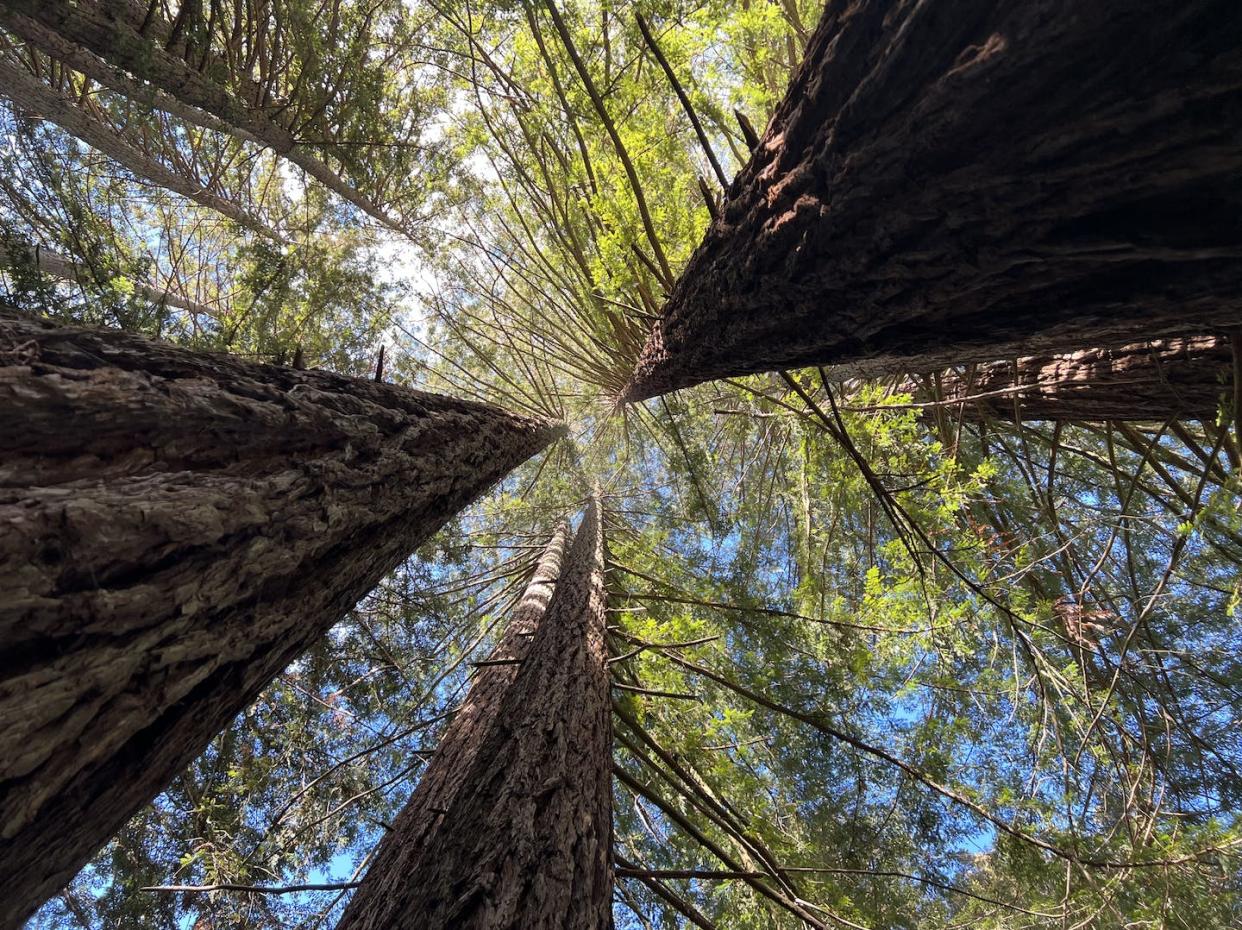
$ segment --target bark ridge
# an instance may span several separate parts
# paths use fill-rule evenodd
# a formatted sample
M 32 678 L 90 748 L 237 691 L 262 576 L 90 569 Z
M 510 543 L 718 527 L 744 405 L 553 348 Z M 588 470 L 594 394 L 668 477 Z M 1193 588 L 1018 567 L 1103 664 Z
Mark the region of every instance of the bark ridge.
M 191 351 L 117 332 L 56 326 L 0 311 L 0 563 L 0 868 L 7 880 L 0 902 L 0 927 L 13 927 L 62 886 L 134 811 L 146 803 L 285 667 L 454 514 L 558 434 L 557 427 L 478 404 L 316 371 L 296 371 Z
M 1232 0 L 830 0 L 790 89 L 665 305 L 621 400 L 632 402 L 715 378 L 819 364 L 838 365 L 841 379 L 929 371 L 961 364 L 1206 332 L 1238 322 L 1242 304 L 1242 6 Z
M 969 421 L 983 418 L 1090 422 L 1109 421 L 1163 421 L 1171 419 L 1215 419 L 1223 401 L 1232 395 L 1233 347 L 1228 337 L 1199 336 L 1178 339 L 1156 340 L 1109 349 L 1097 348 L 1050 356 L 1032 356 L 968 367 L 964 373 L 955 370 L 908 383 L 917 401 L 956 410 Z M 933 389 L 918 382 L 931 381 Z

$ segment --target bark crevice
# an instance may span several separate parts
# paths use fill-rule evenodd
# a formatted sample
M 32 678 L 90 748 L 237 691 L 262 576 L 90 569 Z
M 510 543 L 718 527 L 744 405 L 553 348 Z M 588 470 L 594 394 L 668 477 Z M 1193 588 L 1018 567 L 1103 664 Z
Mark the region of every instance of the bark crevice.
M 1242 139 L 1234 129 L 1242 119 L 1242 8 L 1229 0 L 1109 0 L 1085 5 L 1074 0 L 936 0 L 922 3 L 829 2 L 802 64 L 751 160 L 730 186 L 723 209 L 683 272 L 648 340 L 622 401 L 636 401 L 712 379 L 811 365 L 834 365 L 840 378 L 903 374 L 1004 358 L 1122 345 L 1145 339 L 1212 333 L 1234 324 L 1242 310 Z
M 117 332 L 56 326 L 0 311 L 0 524 L 0 643 L 0 864 L 8 881 L 0 908 L 0 927 L 14 927 L 59 887 L 143 804 L 147 802 L 285 667 L 454 514 L 561 432 L 556 427 L 478 404 L 316 371 L 295 371 L 186 350 Z

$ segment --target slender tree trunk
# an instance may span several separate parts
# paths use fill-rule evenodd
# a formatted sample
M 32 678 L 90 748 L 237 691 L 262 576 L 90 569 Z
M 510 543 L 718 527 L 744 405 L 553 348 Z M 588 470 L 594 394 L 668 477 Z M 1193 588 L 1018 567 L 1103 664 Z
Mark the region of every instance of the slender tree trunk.
M 86 285 L 96 280 L 90 268 L 42 246 L 24 243 L 17 244 L 11 243 L 0 243 L 0 265 L 11 268 L 26 267 L 33 268 L 49 276 Z M 139 282 L 134 285 L 134 292 L 154 304 L 172 307 L 194 315 L 212 318 L 219 316 L 218 311 L 206 305 L 182 297 L 167 290 L 162 290 Z
M 1061 355 L 1027 357 L 958 370 L 909 383 L 917 402 L 959 410 L 968 421 L 984 418 L 1077 421 L 1163 421 L 1171 419 L 1214 419 L 1223 400 L 1231 397 L 1233 350 L 1228 337 L 1203 336 L 1138 343 L 1114 349 L 1092 349 Z
M 152 37 L 138 33 L 130 21 L 128 4 L 105 0 L 0 0 L 0 21 L 26 41 L 55 57 L 55 46 L 45 43 L 47 31 L 57 35 L 62 43 L 71 43 L 103 59 L 111 68 L 125 70 L 187 106 L 206 112 L 230 126 L 239 137 L 259 141 L 301 168 L 345 200 L 392 230 L 408 235 L 408 229 L 297 142 L 288 130 L 274 122 L 263 112 L 236 99 L 225 87 L 188 66 L 185 62 L 167 51 Z M 116 82 L 108 83 L 114 89 L 125 92 Z M 25 28 L 30 22 L 42 29 Z M 140 99 L 149 100 L 152 96 L 144 94 Z
M 259 141 L 251 135 L 235 128 L 206 112 L 183 103 L 176 98 L 149 84 L 136 80 L 91 52 L 65 39 L 31 19 L 6 9 L 1 15 L 7 28 L 31 47 L 101 85 L 147 107 L 162 110 L 191 124 L 253 143 Z
M 426 801 L 394 829 L 336 930 L 608 930 L 611 925 L 611 721 L 605 635 L 606 620 L 603 575 L 603 539 L 598 504 L 591 502 L 549 604 L 516 674 L 507 685 L 485 734 L 470 733 L 460 745 L 471 749 L 450 792 L 431 789 L 444 803 L 442 818 Z
M 635 401 L 714 378 L 817 364 L 841 365 L 841 377 L 870 377 L 1201 332 L 1236 321 L 1242 292 L 1242 135 L 1242 6 L 1234 0 L 856 0 L 830 0 L 790 90 L 672 294 L 622 398 Z
M 187 198 L 277 242 L 283 242 L 283 238 L 269 226 L 239 205 L 207 190 L 199 183 L 178 174 L 139 151 L 112 129 L 81 110 L 74 102 L 11 62 L 0 58 L 0 93 L 12 100 L 20 109 L 54 124 L 124 167 L 139 179 Z
M 289 370 L 189 351 L 122 333 L 60 328 L 5 313 L 0 319 L 0 575 L 0 874 L 0 928 L 13 928 L 58 888 L 140 807 L 146 803 L 287 665 L 448 519 L 558 433 L 552 426 L 477 404 L 323 372 Z

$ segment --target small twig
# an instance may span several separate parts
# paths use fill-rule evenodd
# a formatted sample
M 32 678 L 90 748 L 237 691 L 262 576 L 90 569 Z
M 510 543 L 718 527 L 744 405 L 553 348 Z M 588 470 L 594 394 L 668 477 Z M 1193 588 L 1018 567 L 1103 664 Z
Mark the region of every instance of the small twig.
M 701 696 L 696 694 L 689 694 L 648 689 L 613 681 L 612 686 L 618 689 L 650 696 L 689 700 L 700 701 L 702 700 Z
M 623 636 L 631 642 L 638 644 L 636 648 L 619 656 L 609 659 L 607 664 L 611 665 L 625 661 L 634 657 L 649 649 L 660 649 L 671 648 L 676 649 L 687 648 L 708 643 L 720 639 L 719 634 L 691 641 L 672 643 L 652 643 L 639 639 L 628 634 L 622 633 Z
M 770 878 L 769 873 L 758 871 L 712 870 L 698 869 L 645 869 L 625 867 L 618 867 L 615 871 L 618 877 L 652 878 L 661 879 L 719 879 Z
M 361 881 L 348 881 L 350 882 L 319 883 L 277 886 L 260 886 L 226 883 L 199 886 L 189 885 L 144 886 L 141 891 L 160 892 L 208 893 L 222 891 L 247 892 L 269 894 L 283 894 L 313 891 L 336 891 L 357 888 Z

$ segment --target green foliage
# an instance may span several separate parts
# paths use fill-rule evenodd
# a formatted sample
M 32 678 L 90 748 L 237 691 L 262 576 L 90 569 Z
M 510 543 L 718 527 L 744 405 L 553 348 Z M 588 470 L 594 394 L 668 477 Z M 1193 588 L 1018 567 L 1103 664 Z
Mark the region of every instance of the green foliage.
M 575 514 L 598 482 L 605 503 L 614 680 L 638 690 L 616 690 L 616 852 L 641 868 L 741 872 L 747 877 L 619 881 L 617 926 L 680 927 L 687 905 L 719 927 L 1234 927 L 1242 920 L 1238 850 L 1242 840 L 1242 652 L 1237 631 L 1242 535 L 1236 441 L 1221 424 L 1002 424 L 919 403 L 916 381 L 839 382 L 818 369 L 718 382 L 622 412 L 613 406 L 669 286 L 658 255 L 679 272 L 711 217 L 696 179 L 716 182 L 684 109 L 639 34 L 632 6 L 592 0 L 560 5 L 567 45 L 542 1 L 220 4 L 241 18 L 237 40 L 196 4 L 174 48 L 287 129 L 405 224 L 404 240 L 258 147 L 100 94 L 104 116 L 145 132 L 161 160 L 190 165 L 281 234 L 276 242 L 139 184 L 63 135 L 12 115 L 0 186 L 3 242 L 52 246 L 92 270 L 83 281 L 53 281 L 19 265 L 6 271 L 9 301 L 59 318 L 114 325 L 281 364 L 301 348 L 307 363 L 366 377 L 383 342 L 389 379 L 565 420 L 572 437 L 520 469 L 417 554 L 287 672 L 37 918 L 36 926 L 325 927 L 339 915 L 341 891 L 288 896 L 143 893 L 148 884 L 265 884 L 350 879 L 401 806 L 479 657 L 494 643 L 533 559 L 558 519 Z M 639 4 L 728 174 L 747 157 L 734 108 L 761 126 L 778 101 L 819 10 L 813 1 Z M 191 311 L 142 296 L 153 291 L 194 301 Z

